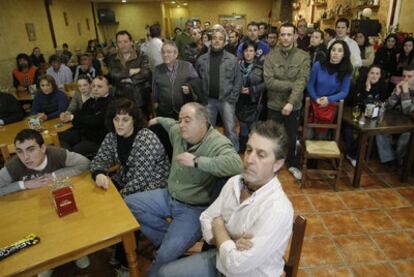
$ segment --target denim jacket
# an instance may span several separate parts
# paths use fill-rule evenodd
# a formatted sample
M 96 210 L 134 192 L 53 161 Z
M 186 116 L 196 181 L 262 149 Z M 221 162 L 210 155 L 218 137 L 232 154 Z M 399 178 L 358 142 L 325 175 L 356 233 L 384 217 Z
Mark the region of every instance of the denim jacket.
M 241 74 L 239 65 L 235 56 L 224 50 L 223 51 L 222 61 L 220 64 L 220 85 L 219 100 L 228 102 L 233 104 L 237 102 L 242 84 Z M 196 69 L 202 81 L 202 87 L 203 91 L 208 97 L 209 93 L 210 75 L 209 69 L 210 65 L 210 50 L 206 53 L 199 57 L 196 63 Z

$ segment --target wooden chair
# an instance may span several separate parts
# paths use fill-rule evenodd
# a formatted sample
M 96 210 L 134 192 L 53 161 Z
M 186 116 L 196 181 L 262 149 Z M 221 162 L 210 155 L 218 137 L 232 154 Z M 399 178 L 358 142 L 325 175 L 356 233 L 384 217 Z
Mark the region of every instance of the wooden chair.
M 336 110 L 333 123 L 328 124 L 324 123 L 309 123 L 308 121 L 310 109 L 310 98 L 307 96 L 305 103 L 304 125 L 303 130 L 303 139 L 302 143 L 303 151 L 302 179 L 301 190 L 304 187 L 308 178 L 308 173 L 312 173 L 333 174 L 335 177 L 333 187 L 336 192 L 336 186 L 339 180 L 341 167 L 343 160 L 343 155 L 339 147 L 340 132 L 343 112 L 344 101 L 342 100 L 334 105 L 336 105 Z M 334 130 L 334 140 L 315 140 L 307 139 L 307 134 L 308 128 L 321 128 Z M 327 159 L 332 161 L 333 169 L 308 169 L 307 164 L 309 159 L 314 159 L 318 160 L 323 159 Z
M 12 156 L 12 155 L 16 153 L 16 150 L 14 142 L 13 144 L 5 145 L 7 144 L 2 144 L 0 145 L 0 149 L 2 156 L 4 160 L 5 161 L 9 160 Z M 43 135 L 44 141 L 46 144 L 53 145 L 57 147 L 60 147 L 60 142 L 57 133 L 50 133 L 52 134 L 47 134 Z
M 296 277 L 298 271 L 301 254 L 304 237 L 306 226 L 307 220 L 301 215 L 297 216 L 293 225 L 292 239 L 291 241 L 289 255 L 288 259 L 284 266 L 285 276 L 288 277 Z

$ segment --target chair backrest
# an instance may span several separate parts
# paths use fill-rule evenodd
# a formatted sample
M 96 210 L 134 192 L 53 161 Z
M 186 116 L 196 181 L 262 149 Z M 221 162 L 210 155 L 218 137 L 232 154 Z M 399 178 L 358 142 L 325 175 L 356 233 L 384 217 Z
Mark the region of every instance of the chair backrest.
M 173 148 L 169 138 L 169 135 L 167 131 L 163 128 L 161 124 L 157 123 L 148 127 L 150 130 L 156 134 L 160 141 L 163 145 L 170 162 L 172 161 Z
M 311 107 L 311 101 L 309 97 L 307 97 L 305 103 L 304 123 L 303 126 L 303 140 L 307 140 L 307 129 L 309 128 L 313 128 L 334 129 L 335 131 L 335 141 L 339 144 L 341 126 L 344 104 L 344 100 L 340 100 L 339 102 L 332 103 L 336 106 L 336 110 L 334 115 L 334 119 L 332 123 L 321 123 L 315 122 L 309 123 L 309 116 L 312 108 Z
M 295 277 L 298 271 L 301 254 L 307 220 L 302 216 L 297 216 L 293 225 L 292 240 L 291 240 L 289 256 L 287 262 L 285 263 L 284 270 L 286 274 L 286 277 Z
M 9 145 L 3 144 L 0 145 L 0 149 L 2 156 L 5 162 L 6 161 L 8 160 L 13 156 L 11 155 L 16 153 L 15 143 L 11 144 L 7 144 Z M 57 133 L 50 133 L 52 134 L 47 134 L 43 135 L 44 141 L 44 143 L 49 145 L 53 145 L 57 147 L 60 147 L 60 142 Z

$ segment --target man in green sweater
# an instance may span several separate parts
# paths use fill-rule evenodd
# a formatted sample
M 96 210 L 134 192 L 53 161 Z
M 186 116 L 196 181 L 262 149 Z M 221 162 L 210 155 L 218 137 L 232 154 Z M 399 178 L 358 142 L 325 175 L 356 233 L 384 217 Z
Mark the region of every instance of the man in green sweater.
M 151 120 L 150 124 L 160 123 L 167 131 L 173 148 L 173 155 L 170 174 L 168 181 L 168 188 L 133 194 L 126 197 L 125 201 L 141 225 L 141 230 L 159 250 L 148 274 L 149 277 L 157 275 L 158 270 L 162 265 L 177 259 L 201 237 L 201 229 L 199 219 L 200 214 L 205 210 L 218 194 L 217 187 L 218 178 L 231 176 L 242 173 L 243 168 L 242 163 L 231 142 L 211 126 L 208 121 L 208 113 L 207 108 L 197 103 L 192 102 L 184 105 L 181 109 L 179 116 L 179 122 L 171 119 L 159 117 Z M 165 217 L 173 217 L 172 223 L 168 223 Z

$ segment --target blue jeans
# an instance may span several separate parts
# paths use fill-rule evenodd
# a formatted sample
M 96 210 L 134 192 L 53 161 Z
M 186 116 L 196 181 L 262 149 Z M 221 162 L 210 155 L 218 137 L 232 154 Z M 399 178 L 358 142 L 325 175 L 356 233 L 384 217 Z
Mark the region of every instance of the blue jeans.
M 158 248 L 157 254 L 148 274 L 148 276 L 156 276 L 160 267 L 165 264 L 175 260 L 181 256 L 201 238 L 201 228 L 199 219 L 200 215 L 208 206 L 191 206 L 173 199 L 167 189 L 157 189 L 151 191 L 136 193 L 128 196 L 124 199 L 130 209 L 140 224 L 142 233 Z M 172 223 L 166 221 L 166 217 L 173 217 Z
M 407 150 L 408 144 L 410 137 L 410 133 L 406 132 L 401 134 L 398 139 L 396 152 L 393 150 L 390 142 L 391 136 L 387 134 L 382 135 L 378 135 L 375 137 L 377 145 L 378 151 L 379 156 L 381 163 L 389 162 L 398 158 L 398 162 L 401 164 Z
M 216 257 L 217 249 L 213 249 L 203 252 L 181 259 L 170 263 L 161 267 L 159 271 L 158 277 L 210 277 L 223 276 L 216 268 Z
M 352 129 L 348 124 L 344 123 L 343 122 L 342 129 L 342 137 L 345 144 L 346 152 L 346 154 L 350 156 L 352 159 L 356 159 L 357 157 L 358 149 L 358 145 L 357 141 L 353 138 L 353 134 Z
M 219 112 L 222 119 L 225 134 L 230 140 L 234 146 L 237 152 L 239 149 L 239 143 L 236 130 L 236 121 L 235 108 L 235 104 L 232 104 L 225 101 L 219 101 L 218 99 L 210 98 L 208 100 L 208 109 L 210 117 L 210 122 L 214 127 L 216 124 L 217 116 Z

